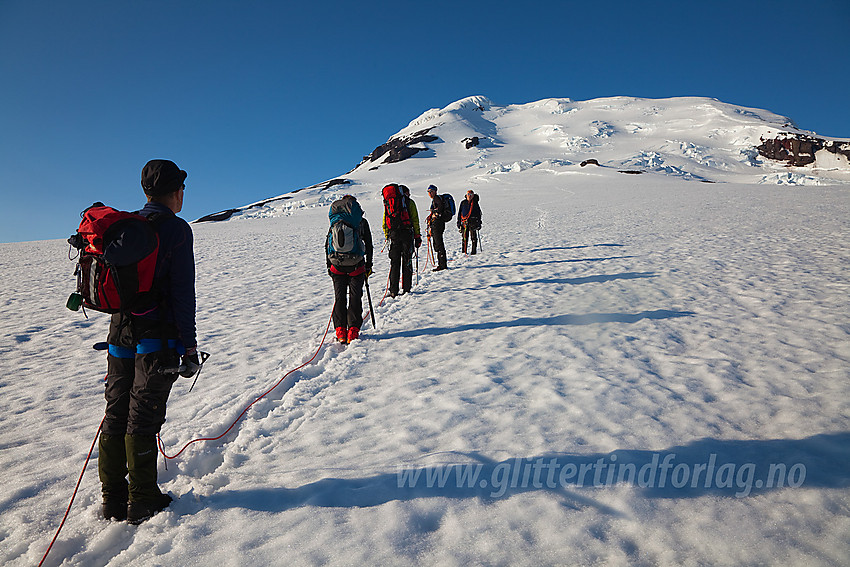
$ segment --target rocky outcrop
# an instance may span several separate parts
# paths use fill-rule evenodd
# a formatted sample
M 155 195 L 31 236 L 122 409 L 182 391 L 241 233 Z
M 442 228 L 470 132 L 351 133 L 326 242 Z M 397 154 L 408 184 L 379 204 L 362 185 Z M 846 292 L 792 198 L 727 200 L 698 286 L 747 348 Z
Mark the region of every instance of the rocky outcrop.
M 465 138 L 460 142 L 464 144 L 466 149 L 470 149 L 479 145 L 480 140 L 478 136 L 472 136 L 474 137 Z
M 589 159 L 581 162 L 579 166 L 584 167 L 588 165 L 594 165 L 598 166 L 600 165 L 597 159 Z
M 240 211 L 240 209 L 230 209 L 216 213 L 207 215 L 206 215 L 194 221 L 194 223 L 209 222 L 223 221 L 228 219 L 234 214 Z
M 427 133 L 433 128 L 428 128 L 403 137 L 395 138 L 391 138 L 389 141 L 374 149 L 372 153 L 364 157 L 360 165 L 368 161 L 375 162 L 383 156 L 387 156 L 383 163 L 396 163 L 404 160 L 427 148 L 413 147 L 413 145 L 437 141 L 439 137 Z
M 204 216 L 192 222 L 195 223 L 223 221 L 229 219 L 233 214 L 253 208 L 261 207 L 272 202 L 292 199 L 293 195 L 308 189 L 319 189 L 321 192 L 337 185 L 351 184 L 351 181 L 347 179 L 333 179 L 312 186 L 298 189 L 282 196 L 269 199 L 241 208 L 229 209 Z
M 771 138 L 761 138 L 761 144 L 756 148 L 763 157 L 774 160 L 788 162 L 788 166 L 804 166 L 816 162 L 815 154 L 821 150 L 826 150 L 832 153 L 842 155 L 850 160 L 850 143 L 833 140 L 829 140 L 799 133 L 786 133 L 782 132 Z

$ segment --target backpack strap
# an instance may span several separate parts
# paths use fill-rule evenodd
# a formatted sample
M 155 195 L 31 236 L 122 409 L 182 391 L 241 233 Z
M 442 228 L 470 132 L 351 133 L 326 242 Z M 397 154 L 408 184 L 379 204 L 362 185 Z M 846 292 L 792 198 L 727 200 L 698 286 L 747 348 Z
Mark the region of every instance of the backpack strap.
M 166 351 L 169 346 L 169 341 L 167 337 L 168 324 L 166 315 L 168 304 L 165 296 L 158 288 L 156 277 L 154 277 L 152 288 L 155 294 L 156 300 L 156 307 L 149 310 L 158 309 L 159 313 L 160 339 L 160 347 L 162 351 Z M 158 247 L 161 242 L 158 231 L 162 223 L 172 215 L 160 211 L 156 211 L 147 215 L 143 215 L 141 210 L 134 212 L 147 219 L 153 226 L 156 233 L 157 231 Z M 139 344 L 142 339 L 138 339 L 135 335 L 135 328 L 131 324 L 132 339 L 134 343 Z M 157 263 L 159 263 L 159 253 L 158 255 Z M 149 352 L 151 347 L 148 347 Z

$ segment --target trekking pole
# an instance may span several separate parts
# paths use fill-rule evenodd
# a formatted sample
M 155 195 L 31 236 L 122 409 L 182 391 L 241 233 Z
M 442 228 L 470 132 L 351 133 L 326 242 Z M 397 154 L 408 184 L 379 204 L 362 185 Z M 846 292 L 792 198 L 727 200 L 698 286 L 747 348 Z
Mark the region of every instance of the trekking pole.
M 371 321 L 374 329 L 376 329 L 376 325 L 373 306 L 372 307 L 372 303 L 370 291 L 368 283 L 368 275 L 364 281 L 370 312 Z
M 416 266 L 416 284 L 418 287 L 419 279 L 419 263 L 418 248 L 415 248 Z

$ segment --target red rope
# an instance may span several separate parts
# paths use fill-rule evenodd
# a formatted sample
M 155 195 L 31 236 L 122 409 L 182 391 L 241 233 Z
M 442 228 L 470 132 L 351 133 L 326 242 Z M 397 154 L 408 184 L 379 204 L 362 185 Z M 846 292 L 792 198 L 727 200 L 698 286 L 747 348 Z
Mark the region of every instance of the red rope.
M 270 393 L 282 383 L 285 378 L 311 363 L 318 355 L 324 343 L 331 325 L 333 315 L 331 315 L 319 346 L 317 350 L 309 360 L 284 374 L 274 385 L 250 403 L 225 431 L 219 435 L 215 437 L 196 438 L 188 442 L 177 453 L 171 456 L 165 453 L 164 446 L 158 433 L 157 440 L 160 453 L 167 459 L 171 460 L 176 458 L 192 444 L 203 441 L 215 441 L 220 439 L 229 433 L 248 411 L 254 405 Z
M 38 565 L 40 567 L 42 566 L 58 537 L 69 515 L 72 505 L 77 494 L 83 477 L 97 441 L 105 419 L 105 415 L 101 421 L 89 451 L 84 465 L 77 482 L 70 501 L 66 510 L 63 518 L 51 542 Z
M 218 437 L 198 438 L 189 442 L 178 452 L 172 456 L 167 455 L 164 450 L 164 446 L 158 433 L 157 442 L 160 453 L 167 459 L 175 459 L 192 444 L 202 441 L 212 441 L 221 439 L 231 431 L 253 405 L 261 400 L 282 383 L 285 378 L 309 364 L 317 357 L 324 343 L 331 325 L 333 315 L 331 315 L 319 346 L 313 356 L 306 362 L 284 374 L 274 385 L 248 405 L 227 429 Z M 70 501 L 60 524 L 51 542 L 38 565 L 38 567 L 42 566 L 56 541 L 67 519 L 83 478 L 104 422 L 105 416 L 101 421 L 87 456 Z
M 427 268 L 429 264 L 436 266 L 433 260 L 433 256 L 432 252 L 430 230 L 427 236 L 427 243 L 426 258 L 424 264 L 420 270 L 420 273 L 424 272 Z
M 384 300 L 388 294 L 389 290 L 390 279 L 390 275 L 388 275 L 387 282 L 384 293 L 380 301 L 379 302 L 379 306 L 381 306 Z

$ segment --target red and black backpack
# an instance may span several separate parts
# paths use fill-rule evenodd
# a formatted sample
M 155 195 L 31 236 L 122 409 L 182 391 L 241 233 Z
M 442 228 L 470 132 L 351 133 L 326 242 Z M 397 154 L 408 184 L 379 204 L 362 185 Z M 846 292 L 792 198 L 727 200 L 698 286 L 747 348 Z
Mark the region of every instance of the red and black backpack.
M 82 306 L 105 313 L 128 312 L 157 305 L 157 296 L 154 286 L 154 276 L 159 248 L 159 238 L 155 229 L 155 218 L 147 218 L 139 214 L 115 210 L 98 202 L 81 213 L 82 220 L 76 233 L 67 240 L 72 246 L 80 251 L 76 270 L 77 282 L 77 291 L 82 297 Z
M 387 228 L 391 231 L 401 229 L 405 229 L 412 230 L 412 221 L 409 214 L 406 198 L 397 184 L 392 183 L 385 186 L 382 190 L 385 209 L 385 213 Z

